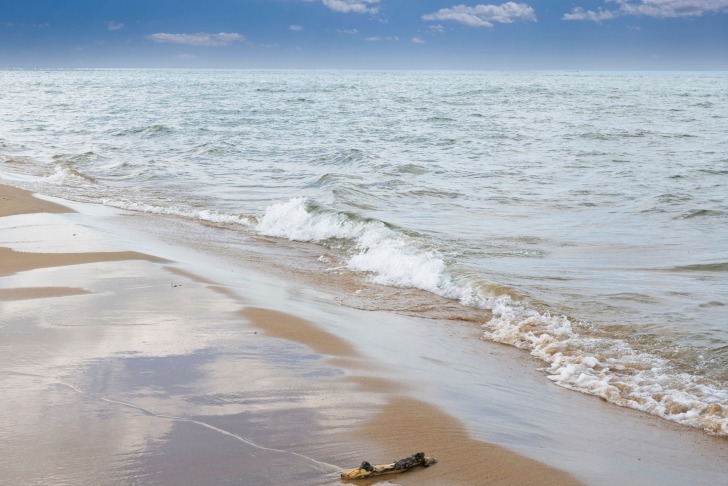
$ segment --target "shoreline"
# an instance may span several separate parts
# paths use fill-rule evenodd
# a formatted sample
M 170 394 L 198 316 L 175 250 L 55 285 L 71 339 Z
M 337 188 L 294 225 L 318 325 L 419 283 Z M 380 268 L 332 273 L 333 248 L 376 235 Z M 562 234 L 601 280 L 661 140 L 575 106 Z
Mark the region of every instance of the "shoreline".
M 306 280 L 289 280 L 277 270 L 270 275 L 255 251 L 249 255 L 202 244 L 218 230 L 175 219 L 135 217 L 117 210 L 66 201 L 77 212 L 54 215 L 34 212 L 0 219 L 1 246 L 29 253 L 63 254 L 97 253 L 93 262 L 38 268 L 0 277 L 0 293 L 11 294 L 12 300 L 0 300 L 4 355 L 0 385 L 9 398 L 0 412 L 7 426 L 0 429 L 3 479 L 12 482 L 41 481 L 73 463 L 83 475 L 119 483 L 131 479 L 164 484 L 201 484 L 214 479 L 235 484 L 342 484 L 337 475 L 365 461 L 388 462 L 420 450 L 441 460 L 435 467 L 383 479 L 385 484 L 533 484 L 533 470 L 557 484 L 717 484 L 728 471 L 728 441 L 645 414 L 554 386 L 537 369 L 535 359 L 517 349 L 477 339 L 477 327 L 468 322 L 444 322 L 344 307 L 338 297 Z M 98 255 L 129 252 L 136 258 L 105 261 Z M 21 458 L 31 456 L 43 458 L 37 472 Z M 463 464 L 463 457 L 478 457 L 480 462 Z M 176 242 L 199 242 L 192 248 Z
M 225 237 L 225 231 L 174 218 L 152 217 L 42 196 L 32 206 L 54 200 L 77 212 L 54 215 L 34 212 L 0 219 L 1 246 L 28 253 L 98 254 L 93 262 L 47 267 L 0 277 L 0 331 L 4 336 L 1 385 L 10 397 L 0 414 L 11 427 L 0 428 L 0 453 L 6 455 L 4 480 L 41 481 L 37 474 L 52 475 L 71 459 L 83 471 L 90 456 L 96 468 L 86 473 L 112 482 L 141 477 L 160 484 L 201 484 L 225 470 L 224 479 L 239 484 L 342 484 L 337 475 L 366 461 L 382 464 L 421 450 L 442 460 L 430 469 L 384 478 L 394 484 L 531 484 L 531 471 L 555 475 L 554 484 L 717 484 L 728 472 L 728 440 L 553 385 L 538 370 L 538 361 L 519 349 L 478 339 L 478 325 L 355 309 L 342 304 L 341 297 L 305 278 L 294 278 L 266 265 L 255 246 L 222 248 L 206 242 Z M 60 441 L 90 445 L 57 458 Z M 46 458 L 39 473 L 23 467 L 27 455 Z M 513 458 L 516 476 L 498 468 L 500 454 Z M 414 429 L 422 434 L 415 451 L 401 447 Z M 100 256 L 129 252 L 136 258 L 102 262 Z M 473 451 L 485 464 L 458 464 Z M 409 419 L 403 413 L 419 417 L 411 431 L 398 426 Z M 452 424 L 457 430 L 438 429 L 440 423 Z M 13 300 L 2 300 L 2 293 L 12 293 Z M 273 252 L 289 251 L 281 244 Z M 432 451 L 418 445 L 433 444 Z
M 386 402 L 374 416 L 345 435 L 354 443 L 362 438 L 383 448 L 382 458 L 405 457 L 408 451 L 432 451 L 439 463 L 425 470 L 417 469 L 405 475 L 396 477 L 397 483 L 402 485 L 435 484 L 551 484 L 556 485 L 583 484 L 568 474 L 499 446 L 472 439 L 462 423 L 431 404 L 399 394 L 395 390 L 403 387 L 394 380 L 377 379 L 367 376 L 360 376 L 353 382 L 368 392 L 386 396 Z M 268 309 L 248 308 L 239 313 L 270 336 L 302 343 L 316 352 L 336 359 L 334 363 L 352 368 L 351 360 L 361 359 L 356 349 L 336 336 L 321 331 L 312 324 L 290 315 Z M 376 478 L 367 484 L 374 484 L 387 478 Z M 365 484 L 358 480 L 344 483 Z M 486 471 L 482 464 L 489 464 Z M 348 376 L 342 380 L 350 381 Z M 383 459 L 377 462 L 389 462 Z
M 408 386 L 394 378 L 376 376 L 380 364 L 359 353 L 362 343 L 353 344 L 322 329 L 308 318 L 232 298 L 225 286 L 188 277 L 166 256 L 116 250 L 92 240 L 81 241 L 69 228 L 66 246 L 100 246 L 94 252 L 25 252 L 0 241 L 0 300 L 4 317 L 3 394 L 9 398 L 0 411 L 4 423 L 0 435 L 4 479 L 14 482 L 31 482 L 66 476 L 69 481 L 118 481 L 120 477 L 144 478 L 165 484 L 194 484 L 200 481 L 241 484 L 341 484 L 337 474 L 357 466 L 363 459 L 379 464 L 423 450 L 439 459 L 437 466 L 379 480 L 396 484 L 532 484 L 537 480 L 559 485 L 582 484 L 572 475 L 499 446 L 472 439 L 465 425 L 436 406 L 402 393 Z M 72 211 L 68 208 L 35 197 L 25 191 L 0 185 L 1 216 L 26 218 Z M 43 220 L 33 226 L 33 238 L 43 241 Z M 34 469 L 19 458 L 33 456 L 42 464 Z

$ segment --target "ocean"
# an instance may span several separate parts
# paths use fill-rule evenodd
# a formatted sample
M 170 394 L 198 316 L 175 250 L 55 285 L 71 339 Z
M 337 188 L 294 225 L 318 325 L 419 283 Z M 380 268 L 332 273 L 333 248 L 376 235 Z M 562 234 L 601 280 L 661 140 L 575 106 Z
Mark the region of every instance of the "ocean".
M 263 266 L 282 268 L 289 276 L 340 291 L 342 305 L 435 319 L 444 327 L 463 320 L 479 328 L 479 338 L 519 347 L 539 359 L 545 381 L 724 437 L 728 431 L 728 73 L 512 72 L 103 70 L 0 70 L 0 178 L 6 183 L 60 198 L 121 208 L 136 216 L 186 220 L 210 235 L 205 244 L 228 252 L 243 240 Z M 195 245 L 180 233 L 177 244 Z

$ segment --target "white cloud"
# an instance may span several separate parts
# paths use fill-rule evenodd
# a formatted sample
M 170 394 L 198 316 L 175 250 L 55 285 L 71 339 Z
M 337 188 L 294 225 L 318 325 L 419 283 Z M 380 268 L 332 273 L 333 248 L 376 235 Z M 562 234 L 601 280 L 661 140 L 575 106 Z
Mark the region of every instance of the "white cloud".
M 614 4 L 614 9 L 607 10 L 600 8 L 596 11 L 586 10 L 580 7 L 576 7 L 570 12 L 563 15 L 562 20 L 589 20 L 598 22 L 604 20 L 610 20 L 624 15 L 642 16 L 661 18 L 696 17 L 708 13 L 728 12 L 728 0 L 604 0 L 606 4 Z
M 414 44 L 424 44 L 425 42 L 426 41 L 419 37 L 412 37 L 411 42 Z
M 228 46 L 237 41 L 244 41 L 245 37 L 236 33 L 226 33 L 223 32 L 215 34 L 205 33 L 183 34 L 157 33 L 146 36 L 149 39 L 155 42 L 199 46 Z
M 473 7 L 462 5 L 457 5 L 450 8 L 444 8 L 430 14 L 423 15 L 421 19 L 431 21 L 456 21 L 472 27 L 492 27 L 494 22 L 503 23 L 512 23 L 516 21 L 536 21 L 536 16 L 533 8 L 526 4 L 513 2 L 507 2 L 500 5 L 486 5 L 480 4 Z
M 381 0 L 322 0 L 322 2 L 325 6 L 334 11 L 346 13 L 367 13 L 374 14 L 378 12 L 378 5 Z
M 373 36 L 365 38 L 365 41 L 370 42 L 394 41 L 399 41 L 399 38 L 395 36 Z
M 107 21 L 109 22 L 106 22 L 107 29 L 110 31 L 115 31 L 120 30 L 124 28 L 124 24 L 119 22 L 111 21 Z
M 432 33 L 441 33 L 445 32 L 445 27 L 440 24 L 429 25 L 428 30 Z
M 337 32 L 341 34 L 355 35 L 359 33 L 358 29 L 354 28 L 355 29 L 337 29 Z
M 563 15 L 562 20 L 589 20 L 597 22 L 613 19 L 618 15 L 615 12 L 607 10 L 599 9 L 596 11 L 589 11 L 577 6 L 569 13 Z
M 290 25 L 289 28 L 289 30 L 294 31 L 300 31 L 304 30 L 303 26 L 297 25 Z

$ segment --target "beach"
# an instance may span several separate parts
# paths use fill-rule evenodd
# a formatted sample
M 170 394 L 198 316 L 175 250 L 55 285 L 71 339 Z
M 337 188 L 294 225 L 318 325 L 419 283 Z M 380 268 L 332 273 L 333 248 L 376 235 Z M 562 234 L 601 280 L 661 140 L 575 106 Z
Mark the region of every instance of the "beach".
M 223 254 L 216 270 L 206 256 L 164 244 L 164 225 L 156 220 L 157 234 L 146 233 L 151 222 L 135 222 L 120 230 L 117 221 L 130 217 L 116 210 L 68 202 L 66 206 L 8 186 L 1 186 L 0 329 L 2 336 L 1 477 L 3 484 L 340 484 L 339 474 L 364 462 L 387 463 L 420 451 L 439 459 L 436 465 L 381 479 L 379 484 L 466 485 L 495 484 L 686 484 L 718 484 L 726 470 L 726 440 L 611 405 L 583 407 L 578 402 L 597 400 L 539 382 L 537 375 L 507 387 L 509 375 L 521 373 L 532 365 L 515 349 L 472 339 L 475 330 L 469 322 L 448 330 L 427 320 L 342 307 L 330 294 L 303 283 L 260 274 L 250 259 L 248 268 L 228 265 Z M 546 429 L 555 417 L 561 417 L 564 437 L 549 437 Z M 541 402 L 539 417 L 524 409 L 528 400 Z M 474 388 L 483 405 L 457 395 Z M 581 442 L 588 423 L 591 452 Z M 248 274 L 231 280 L 225 273 Z M 352 484 L 378 484 L 364 480 Z
M 157 255 L 117 250 L 116 243 L 82 241 L 79 247 L 98 246 L 95 252 L 73 251 L 83 237 L 73 224 L 48 218 L 65 210 L 59 205 L 30 197 L 26 192 L 2 186 L 2 218 L 9 218 L 22 248 L 3 248 L 0 254 L 3 364 L 0 446 L 3 484 L 291 484 L 338 484 L 338 474 L 366 460 L 383 463 L 421 450 L 438 456 L 438 465 L 395 478 L 398 484 L 529 484 L 546 479 L 551 484 L 580 484 L 573 476 L 500 447 L 471 439 L 464 425 L 433 405 L 398 392 L 408 384 L 366 374 L 378 365 L 362 357 L 354 345 L 295 315 L 254 306 L 216 283 L 181 272 L 175 263 Z

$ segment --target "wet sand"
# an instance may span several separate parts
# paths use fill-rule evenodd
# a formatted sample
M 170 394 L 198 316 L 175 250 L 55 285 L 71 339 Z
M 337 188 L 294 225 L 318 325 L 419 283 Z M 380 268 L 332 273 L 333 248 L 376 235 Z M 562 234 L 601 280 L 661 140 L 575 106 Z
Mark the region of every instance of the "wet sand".
M 380 463 L 386 463 L 420 451 L 435 455 L 439 462 L 434 467 L 417 469 L 393 480 L 402 485 L 435 484 L 469 485 L 492 484 L 544 484 L 563 485 L 580 483 L 565 473 L 497 446 L 472 439 L 461 422 L 428 403 L 397 394 L 395 390 L 402 385 L 393 380 L 361 376 L 351 381 L 369 393 L 376 392 L 385 397 L 386 403 L 378 409 L 376 414 L 362 424 L 352 424 L 352 429 L 341 440 L 345 443 L 355 444 L 364 438 L 382 448 L 369 453 L 381 457 Z M 333 335 L 322 332 L 302 319 L 269 309 L 248 308 L 239 313 L 267 334 L 302 343 L 319 353 L 343 359 L 359 358 L 355 348 Z M 356 484 L 365 484 L 360 481 L 347 481 Z
M 27 214 L 43 212 L 50 213 L 62 213 L 73 212 L 70 208 L 51 202 L 34 197 L 32 193 L 9 186 L 3 185 L 0 188 L 0 217 L 21 214 Z
M 408 381 L 361 352 L 368 344 L 363 340 L 346 340 L 325 330 L 316 322 L 295 315 L 301 301 L 280 301 L 291 313 L 267 307 L 253 295 L 236 296 L 240 292 L 189 272 L 168 255 L 126 251 L 74 229 L 74 221 L 64 220 L 64 207 L 0 185 L 0 215 L 27 225 L 28 230 L 14 228 L 14 242 L 0 239 L 0 391 L 0 482 L 8 484 L 201 484 L 273 485 L 341 484 L 338 473 L 357 466 L 363 460 L 382 464 L 421 450 L 438 458 L 438 465 L 382 479 L 382 484 L 422 485 L 529 484 L 580 484 L 572 475 L 499 446 L 474 439 L 464 423 L 429 402 L 411 395 Z M 31 241 L 30 247 L 82 248 L 78 251 L 34 252 L 15 241 Z M 57 238 L 63 225 L 63 241 L 43 242 L 44 238 Z M 61 219 L 49 221 L 50 212 Z

